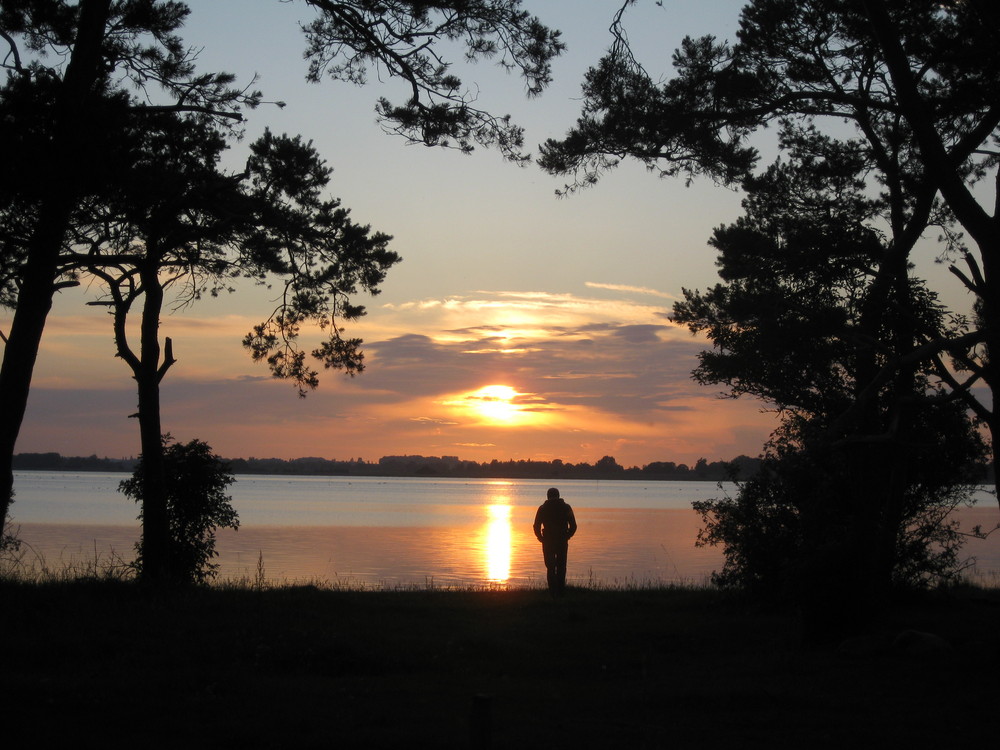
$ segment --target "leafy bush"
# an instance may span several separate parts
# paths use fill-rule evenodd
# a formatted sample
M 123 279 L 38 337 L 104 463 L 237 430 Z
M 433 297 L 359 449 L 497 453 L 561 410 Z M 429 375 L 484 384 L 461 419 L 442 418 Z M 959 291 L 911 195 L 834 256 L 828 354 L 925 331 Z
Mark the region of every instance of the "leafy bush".
M 218 565 L 210 561 L 218 555 L 215 549 L 215 528 L 239 529 L 238 515 L 225 491 L 236 480 L 227 464 L 214 454 L 208 444 L 195 439 L 186 444 L 172 443 L 168 435 L 163 437 L 168 519 L 170 532 L 167 562 L 171 579 L 191 583 L 202 583 L 217 575 Z M 141 504 L 144 468 L 141 457 L 132 477 L 119 483 L 119 491 Z M 143 544 L 141 540 L 136 545 L 137 557 L 132 566 L 141 574 L 143 563 Z M 137 518 L 143 519 L 142 511 Z

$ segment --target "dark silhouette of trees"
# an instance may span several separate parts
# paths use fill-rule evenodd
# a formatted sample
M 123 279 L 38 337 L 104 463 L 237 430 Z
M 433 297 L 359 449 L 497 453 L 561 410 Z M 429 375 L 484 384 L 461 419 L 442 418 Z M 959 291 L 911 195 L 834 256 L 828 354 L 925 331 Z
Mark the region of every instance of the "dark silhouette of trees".
M 874 283 L 887 295 L 904 284 L 905 270 L 919 238 L 932 226 L 946 239 L 942 256 L 976 298 L 976 318 L 957 316 L 946 337 L 915 328 L 911 347 L 876 372 L 858 373 L 868 387 L 857 392 L 865 399 L 920 361 L 934 364 L 936 379 L 953 391 L 994 432 L 993 406 L 977 399 L 971 386 L 981 382 L 992 390 L 999 384 L 988 352 L 1000 348 L 996 266 L 1000 253 L 1000 217 L 979 186 L 997 177 L 1000 112 L 1000 7 L 985 0 L 945 3 L 922 0 L 755 0 L 744 7 L 736 43 L 686 38 L 674 59 L 675 77 L 659 80 L 648 73 L 630 50 L 622 27 L 627 1 L 615 19 L 615 45 L 585 79 L 583 114 L 565 138 L 544 145 L 541 163 L 550 171 L 571 176 L 569 190 L 593 183 L 622 159 L 635 158 L 666 176 L 707 176 L 728 184 L 739 184 L 751 171 L 759 156 L 747 139 L 772 123 L 778 125 L 780 147 L 803 149 L 804 157 L 823 162 L 833 150 L 858 161 L 854 173 L 873 186 L 867 226 L 888 236 L 878 257 L 879 276 Z
M 232 75 L 196 73 L 191 56 L 174 34 L 188 12 L 183 4 L 135 1 L 83 0 L 76 6 L 52 0 L 6 4 L 0 18 L 0 34 L 9 47 L 3 63 L 8 76 L 0 95 L 0 147 L 9 176 L 0 189 L 0 262 L 4 289 L 17 291 L 4 297 L 15 310 L 0 369 L 0 513 L 5 519 L 13 492 L 12 455 L 24 413 L 39 343 L 55 291 L 78 281 L 63 270 L 61 254 L 71 246 L 70 231 L 91 201 L 99 201 L 121 189 L 134 163 L 136 136 L 155 118 L 196 111 L 224 122 L 238 120 L 240 109 L 260 103 L 259 92 L 232 87 Z M 148 94 L 149 99 L 168 103 L 155 104 L 128 95 L 133 85 Z
M 610 479 L 645 481 L 674 481 L 697 480 L 719 482 L 748 479 L 758 471 L 760 459 L 742 455 L 728 461 L 706 461 L 706 476 L 697 476 L 687 465 L 673 462 L 652 462 L 643 466 L 632 466 L 610 475 L 597 474 L 595 467 L 587 463 L 575 464 L 556 459 L 549 461 L 491 461 L 481 463 L 456 457 L 414 456 L 388 456 L 376 461 L 366 461 L 360 458 L 343 460 L 312 457 L 289 459 L 252 457 L 225 459 L 234 474 L 310 475 L 319 476 L 369 476 L 392 477 L 416 476 L 418 471 L 427 466 L 435 476 L 474 478 L 518 478 L 599 480 Z M 130 457 L 118 458 L 99 457 L 95 455 L 84 457 L 64 456 L 54 453 L 21 453 L 14 456 L 14 469 L 20 470 L 58 471 L 62 470 L 107 472 L 132 471 L 136 460 Z M 983 482 L 988 479 L 984 466 L 978 466 L 977 480 Z
M 206 120 L 196 118 L 158 118 L 155 129 L 143 135 L 128 184 L 114 198 L 92 206 L 90 220 L 73 228 L 73 245 L 87 251 L 63 257 L 74 273 L 85 273 L 103 282 L 106 297 L 90 304 L 107 304 L 112 317 L 116 354 L 129 368 L 136 383 L 142 470 L 135 475 L 132 486 L 135 501 L 141 502 L 142 539 L 138 571 L 149 581 L 175 577 L 171 562 L 176 539 L 171 535 L 168 467 L 163 447 L 160 402 L 160 383 L 175 361 L 170 338 L 161 351 L 159 332 L 160 318 L 168 290 L 177 285 L 186 285 L 180 294 L 184 301 L 194 300 L 207 288 L 214 292 L 236 267 L 227 251 L 236 238 L 233 216 L 239 210 L 239 180 L 218 173 L 218 160 L 226 141 Z M 128 333 L 129 315 L 134 306 L 140 307 L 138 344 L 131 343 Z
M 716 348 L 703 353 L 694 375 L 700 383 L 725 385 L 733 396 L 750 393 L 774 405 L 782 415 L 782 425 L 769 444 L 761 472 L 741 486 L 735 498 L 696 503 L 706 523 L 700 541 L 725 546 L 726 564 L 716 581 L 810 605 L 817 621 L 835 622 L 861 602 L 878 600 L 892 584 L 912 585 L 954 574 L 961 538 L 946 515 L 970 496 L 974 465 L 983 459 L 984 446 L 961 401 L 930 385 L 935 371 L 928 361 L 892 367 L 895 376 L 870 392 L 871 376 L 912 351 L 917 330 L 929 337 L 948 337 L 947 320 L 922 282 L 904 275 L 884 290 L 880 260 L 886 256 L 880 237 L 865 225 L 869 209 L 855 159 L 830 156 L 822 161 L 805 160 L 794 150 L 792 163 L 777 164 L 760 177 L 747 180 L 746 213 L 735 224 L 717 229 L 711 243 L 719 250 L 720 284 L 704 293 L 685 291 L 685 300 L 675 305 L 675 319 L 710 337 Z
M 0 188 L 0 303 L 16 308 L 0 371 L 0 517 L 6 518 L 13 491 L 12 456 L 24 412 L 40 338 L 55 290 L 78 282 L 62 263 L 61 253 L 81 251 L 73 245 L 72 230 L 91 219 L 93 205 L 127 199 L 125 192 L 142 153 L 142 136 L 184 116 L 200 116 L 221 130 L 242 120 L 242 111 L 259 106 L 263 97 L 251 87 L 237 87 L 231 74 L 197 72 L 194 57 L 176 33 L 190 11 L 184 3 L 155 0 L 81 0 L 76 5 L 57 0 L 18 0 L 0 8 L 0 39 L 8 47 L 2 63 L 8 75 L 0 94 L 0 154 L 10 176 Z M 563 49 L 558 35 L 521 9 L 518 0 L 479 0 L 475 2 L 332 2 L 305 0 L 318 14 L 306 27 L 310 79 L 324 76 L 364 84 L 368 69 L 409 82 L 413 94 L 402 105 L 380 101 L 378 115 L 386 128 L 428 145 L 453 145 L 467 152 L 477 145 L 496 147 L 511 159 L 523 160 L 521 131 L 508 119 L 477 108 L 444 56 L 444 47 L 465 48 L 467 59 L 492 58 L 523 76 L 529 95 L 537 94 L 549 81 L 551 59 Z M 304 318 L 324 316 L 322 297 L 304 286 L 292 307 L 300 313 L 273 316 L 246 340 L 254 355 L 268 360 L 274 372 L 311 385 L 313 379 L 293 343 Z M 357 343 L 334 336 L 319 354 L 348 366 Z M 336 310 L 348 320 L 357 310 L 347 305 Z M 268 266 L 267 253 L 247 259 Z M 154 338 L 149 338 L 149 355 L 154 356 Z
M 595 463 L 595 469 L 600 472 L 613 475 L 621 472 L 624 470 L 612 456 L 604 456 Z
M 538 96 L 551 81 L 551 60 L 565 49 L 558 31 L 547 28 L 539 19 L 521 8 L 520 0 L 446 0 L 430 3 L 419 0 L 356 0 L 349 2 L 305 0 L 319 15 L 302 26 L 307 38 L 308 79 L 317 82 L 324 77 L 364 85 L 371 70 L 401 80 L 408 86 L 409 97 L 399 104 L 380 97 L 375 112 L 386 130 L 419 144 L 452 147 L 471 153 L 476 145 L 496 148 L 507 158 L 524 163 L 529 157 L 523 153 L 523 130 L 506 115 L 500 116 L 476 106 L 477 92 L 461 83 L 446 56 L 453 45 L 470 61 L 491 60 L 504 69 L 518 74 L 524 82 L 527 96 Z
M 986 453 L 977 433 L 973 431 L 959 401 L 942 401 L 918 413 L 907 459 L 882 472 L 862 467 L 851 452 L 830 450 L 822 424 L 804 419 L 787 419 L 769 442 L 759 472 L 740 484 L 735 496 L 693 503 L 705 522 L 697 543 L 723 547 L 725 565 L 712 576 L 717 585 L 742 589 L 765 599 L 799 605 L 813 636 L 827 629 L 842 637 L 844 622 L 866 614 L 893 588 L 918 588 L 950 581 L 966 567 L 959 555 L 966 536 L 950 513 L 969 499 L 970 485 L 976 478 L 971 460 Z M 877 497 L 900 471 L 906 471 L 908 480 L 896 509 Z M 892 510 L 900 519 L 883 531 Z

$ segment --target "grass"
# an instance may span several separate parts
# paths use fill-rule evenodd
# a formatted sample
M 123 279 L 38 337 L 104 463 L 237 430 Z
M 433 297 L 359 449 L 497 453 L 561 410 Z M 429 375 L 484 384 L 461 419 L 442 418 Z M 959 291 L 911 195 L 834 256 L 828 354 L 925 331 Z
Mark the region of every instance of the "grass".
M 1000 629 L 1000 593 L 971 587 L 894 603 L 869 624 L 871 633 L 885 637 L 862 656 L 846 657 L 833 646 L 804 647 L 795 613 L 757 610 L 710 589 L 634 587 L 572 588 L 559 600 L 541 590 L 327 589 L 311 586 L 270 586 L 254 580 L 207 588 L 157 592 L 112 577 L 0 579 L 4 738 L 45 746 L 45 741 L 142 747 L 551 748 L 746 748 L 875 746 L 950 747 L 996 739 L 992 722 Z M 879 646 L 906 629 L 937 633 L 951 644 L 946 653 L 913 653 Z

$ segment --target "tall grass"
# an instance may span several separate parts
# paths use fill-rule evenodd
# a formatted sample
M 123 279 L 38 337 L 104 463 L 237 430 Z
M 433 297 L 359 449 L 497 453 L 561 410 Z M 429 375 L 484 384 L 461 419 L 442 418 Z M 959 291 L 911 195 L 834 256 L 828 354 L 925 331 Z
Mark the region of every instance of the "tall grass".
M 92 555 L 84 557 L 76 556 L 50 561 L 44 554 L 20 539 L 15 547 L 7 548 L 0 557 L 0 580 L 24 583 L 45 583 L 89 580 L 110 581 L 127 581 L 135 579 L 135 571 L 131 563 L 113 549 L 108 552 L 100 552 L 95 544 Z
M 261 592 L 278 589 L 306 587 L 336 592 L 414 592 L 421 591 L 498 592 L 544 590 L 545 584 L 541 577 L 519 582 L 475 581 L 443 584 L 432 576 L 425 577 L 424 582 L 370 581 L 351 576 L 332 579 L 306 578 L 273 578 L 268 575 L 263 553 L 259 552 L 254 569 L 240 574 L 221 577 L 205 585 L 220 590 Z M 134 566 L 115 550 L 103 553 L 95 546 L 90 556 L 76 555 L 52 560 L 23 541 L 16 549 L 7 549 L 0 558 L 0 580 L 31 584 L 60 583 L 75 581 L 134 581 L 136 577 Z M 686 580 L 666 582 L 661 580 L 630 576 L 605 580 L 598 578 L 591 569 L 585 577 L 570 581 L 570 589 L 596 591 L 650 591 L 684 589 L 709 589 L 714 587 L 707 581 Z

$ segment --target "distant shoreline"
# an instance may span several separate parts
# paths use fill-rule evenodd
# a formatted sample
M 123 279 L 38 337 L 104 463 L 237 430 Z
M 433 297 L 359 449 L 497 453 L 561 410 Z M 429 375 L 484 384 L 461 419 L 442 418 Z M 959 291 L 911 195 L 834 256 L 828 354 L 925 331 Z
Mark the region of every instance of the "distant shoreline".
M 573 464 L 560 461 L 498 460 L 481 463 L 451 457 L 399 456 L 386 456 L 375 462 L 367 462 L 360 459 L 343 461 L 312 457 L 295 459 L 251 458 L 225 459 L 234 475 L 270 475 L 408 477 L 508 479 L 687 481 L 730 481 L 734 478 L 746 479 L 758 471 L 759 459 L 741 456 L 729 461 L 709 462 L 702 458 L 692 467 L 682 463 L 656 462 L 640 467 L 625 468 L 608 456 L 593 464 Z M 132 472 L 137 461 L 134 457 L 115 459 L 93 455 L 88 457 L 69 457 L 51 453 L 21 453 L 14 456 L 14 470 L 71 471 L 109 471 Z
M 760 459 L 741 455 L 730 461 L 709 462 L 701 458 L 693 467 L 672 462 L 654 462 L 641 467 L 626 468 L 607 456 L 593 464 L 583 463 L 573 464 L 560 461 L 496 460 L 480 463 L 454 457 L 386 456 L 373 463 L 362 460 L 335 460 L 313 457 L 290 459 L 268 458 L 224 459 L 235 475 L 269 475 L 437 478 L 498 479 L 683 481 L 722 481 L 747 480 L 759 470 Z M 57 453 L 22 453 L 14 455 L 13 470 L 76 471 L 108 471 L 133 472 L 137 458 L 64 457 Z M 994 474 L 992 464 L 981 467 L 980 484 L 992 484 Z

